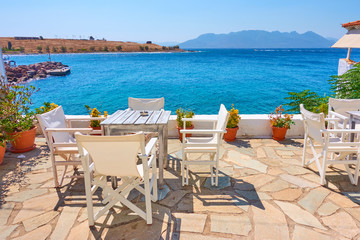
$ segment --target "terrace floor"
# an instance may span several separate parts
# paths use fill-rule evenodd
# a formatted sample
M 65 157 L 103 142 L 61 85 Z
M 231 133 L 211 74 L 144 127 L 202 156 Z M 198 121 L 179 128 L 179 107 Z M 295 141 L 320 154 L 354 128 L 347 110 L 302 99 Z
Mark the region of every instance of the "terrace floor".
M 113 208 L 109 214 L 99 219 L 94 229 L 88 227 L 85 197 L 82 179 L 66 180 L 66 185 L 59 189 L 54 189 L 48 150 L 42 138 L 37 138 L 37 149 L 23 155 L 7 153 L 3 163 L 0 167 L 0 239 L 163 239 L 218 239 L 360 239 L 360 187 L 351 185 L 347 175 L 342 167 L 337 165 L 328 169 L 328 185 L 324 187 L 319 185 L 320 180 L 314 164 L 307 168 L 301 168 L 302 140 L 287 140 L 281 143 L 270 139 L 244 139 L 222 144 L 220 167 L 221 175 L 218 188 L 210 188 L 208 167 L 200 166 L 192 166 L 190 174 L 191 179 L 189 186 L 181 187 L 180 162 L 179 158 L 181 146 L 179 141 L 174 139 L 169 140 L 169 165 L 164 174 L 166 185 L 160 193 L 168 193 L 164 199 L 152 204 L 154 224 L 147 226 L 145 221 L 127 209 L 119 207 Z M 143 207 L 140 196 L 133 192 L 128 197 Z M 194 154 L 194 158 L 200 159 L 205 156 Z

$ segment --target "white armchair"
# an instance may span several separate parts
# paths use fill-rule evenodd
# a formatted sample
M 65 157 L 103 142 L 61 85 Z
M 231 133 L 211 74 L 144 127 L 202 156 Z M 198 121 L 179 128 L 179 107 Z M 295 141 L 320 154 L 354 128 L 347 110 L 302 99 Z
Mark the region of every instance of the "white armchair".
M 302 162 L 302 166 L 308 165 L 315 162 L 321 179 L 320 182 L 323 186 L 326 182 L 325 178 L 327 165 L 340 164 L 344 164 L 346 170 L 352 184 L 357 185 L 359 172 L 360 162 L 359 154 L 360 148 L 360 142 L 353 142 L 343 141 L 349 137 L 336 137 L 339 135 L 360 134 L 360 130 L 338 129 L 325 129 L 325 120 L 324 113 L 318 114 L 307 111 L 301 103 L 300 107 L 300 111 L 304 120 L 305 135 Z M 306 150 L 309 144 L 314 157 L 310 160 L 306 162 Z M 351 172 L 350 165 L 355 164 L 355 170 L 353 175 Z M 320 148 L 319 154 L 316 150 Z M 329 154 L 330 152 L 330 159 L 328 159 Z M 322 158 L 322 161 L 319 159 Z
M 222 141 L 223 134 L 226 133 L 226 127 L 229 116 L 228 112 L 223 104 L 221 104 L 217 119 L 214 123 L 214 129 L 186 129 L 180 130 L 183 139 L 182 144 L 182 185 L 188 184 L 189 172 L 189 165 L 209 165 L 211 174 L 211 184 L 218 186 L 218 174 L 219 156 L 220 148 Z M 208 153 L 210 156 L 209 160 L 195 160 L 193 161 L 189 160 L 188 155 L 192 153 Z M 186 126 L 186 121 L 190 121 L 194 122 L 199 121 L 213 121 L 211 120 L 198 119 L 188 118 L 183 118 L 184 126 Z M 186 134 L 207 135 L 210 137 L 186 137 Z M 215 167 L 215 182 L 213 178 L 214 172 L 213 168 Z M 185 179 L 185 167 L 186 169 L 186 182 Z
M 146 220 L 147 224 L 151 224 L 152 220 L 151 201 L 157 201 L 157 171 L 154 150 L 158 138 L 152 138 L 145 147 L 145 140 L 143 132 L 131 135 L 117 136 L 90 136 L 82 135 L 77 133 L 75 136 L 78 145 L 80 156 L 84 171 L 84 175 L 89 226 L 93 226 L 96 220 L 119 202 L 123 204 Z M 145 211 L 142 210 L 126 198 L 132 189 L 136 189 L 140 192 L 145 195 Z M 103 190 L 104 198 L 101 202 L 106 205 L 97 212 L 94 213 L 92 196 L 99 187 Z M 107 183 L 107 176 L 117 177 L 121 177 L 121 184 L 114 189 Z
M 79 177 L 79 175 L 73 175 L 67 176 L 66 173 L 68 166 L 71 165 L 76 166 L 81 164 L 80 160 L 77 158 L 78 150 L 75 139 L 72 135 L 76 132 L 81 132 L 87 134 L 89 134 L 94 131 L 90 128 L 71 128 L 71 121 L 76 120 L 102 120 L 105 118 L 84 118 L 80 117 L 76 118 L 66 119 L 62 106 L 60 106 L 50 111 L 36 116 L 39 122 L 42 132 L 45 137 L 48 146 L 50 151 L 50 155 L 53 169 L 54 181 L 55 187 L 60 187 L 62 184 L 65 177 Z M 61 177 L 59 182 L 58 176 L 57 167 L 61 165 L 65 166 Z M 62 160 L 56 160 L 55 157 L 57 155 L 64 159 Z
M 329 127 L 335 129 L 345 129 L 350 128 L 349 125 L 349 114 L 345 113 L 348 111 L 360 111 L 360 99 L 343 99 L 329 98 L 328 117 L 328 118 L 333 119 L 337 118 L 339 120 L 337 121 L 329 121 Z

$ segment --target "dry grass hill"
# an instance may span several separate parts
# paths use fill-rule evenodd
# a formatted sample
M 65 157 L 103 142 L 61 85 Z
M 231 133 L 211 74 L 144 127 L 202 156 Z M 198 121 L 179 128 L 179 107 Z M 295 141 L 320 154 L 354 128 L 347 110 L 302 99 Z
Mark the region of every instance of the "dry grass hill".
M 86 40 L 64 39 L 17 39 L 13 37 L 0 37 L 0 42 L 3 53 L 10 54 L 23 53 L 27 54 L 40 53 L 48 53 L 49 51 L 52 53 L 73 53 L 96 52 L 160 52 L 179 51 L 183 51 L 176 46 L 174 47 L 166 47 L 151 43 L 141 44 L 133 42 L 112 41 L 100 40 Z

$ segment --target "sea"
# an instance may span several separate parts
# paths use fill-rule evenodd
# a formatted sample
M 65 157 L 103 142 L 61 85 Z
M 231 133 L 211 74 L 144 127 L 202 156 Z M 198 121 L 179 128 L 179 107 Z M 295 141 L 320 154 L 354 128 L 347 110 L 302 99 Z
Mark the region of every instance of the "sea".
M 346 49 L 196 49 L 189 52 L 165 53 L 95 53 L 73 54 L 51 54 L 51 61 L 59 61 L 71 67 L 71 75 L 34 80 L 29 83 L 40 90 L 32 96 L 33 103 L 32 108 L 40 107 L 44 102 L 53 102 L 64 107 L 65 114 L 88 114 L 85 105 L 97 108 L 101 111 L 107 111 L 111 114 L 119 109 L 126 109 L 128 105 L 128 97 L 143 98 L 165 98 L 165 110 L 171 110 L 174 115 L 177 108 L 181 108 L 193 111 L 197 114 L 216 114 L 221 103 L 230 109 L 233 103 L 238 110 L 240 114 L 269 114 L 278 106 L 287 102 L 284 98 L 288 96 L 288 92 L 299 91 L 309 89 L 321 95 L 327 95 L 331 94 L 328 82 L 331 75 L 336 75 L 337 71 L 339 58 L 345 58 L 347 53 Z M 49 61 L 49 55 L 45 54 L 38 55 L 22 55 L 10 56 L 10 60 L 15 60 L 18 65 Z M 352 59 L 360 61 L 360 51 L 352 50 Z

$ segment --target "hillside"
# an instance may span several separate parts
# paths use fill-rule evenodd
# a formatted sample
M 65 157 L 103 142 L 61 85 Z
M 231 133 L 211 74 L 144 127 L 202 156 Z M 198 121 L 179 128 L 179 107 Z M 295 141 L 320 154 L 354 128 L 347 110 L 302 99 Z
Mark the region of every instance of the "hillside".
M 180 51 L 184 51 L 176 47 L 165 47 L 155 44 L 150 43 L 148 44 L 141 44 L 133 42 L 112 41 L 100 40 L 84 40 L 62 39 L 36 39 L 16 40 L 12 37 L 0 37 L 0 42 L 3 52 L 7 54 L 26 53 L 26 54 L 39 53 L 46 53 L 49 51 L 52 53 L 73 53 L 96 52 L 157 52 Z M 11 50 L 8 49 L 9 45 L 9 41 L 11 45 Z
M 247 31 L 233 32 L 226 34 L 218 34 L 210 33 L 201 35 L 197 38 L 178 44 L 182 48 L 329 48 L 334 42 L 323 37 L 311 31 L 301 34 L 294 31 L 289 33 L 276 31 L 271 32 L 260 30 L 245 30 Z

